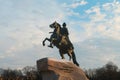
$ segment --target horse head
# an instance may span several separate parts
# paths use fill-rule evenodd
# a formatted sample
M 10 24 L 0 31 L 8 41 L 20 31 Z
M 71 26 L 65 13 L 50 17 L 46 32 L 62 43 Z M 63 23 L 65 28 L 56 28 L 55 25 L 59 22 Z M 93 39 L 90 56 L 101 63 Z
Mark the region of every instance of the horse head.
M 54 22 L 48 26 L 51 28 L 54 28 L 57 34 L 60 35 L 61 31 L 60 33 L 61 29 L 61 25 L 55 21 L 56 22 Z
M 51 25 L 50 23 L 50 28 L 55 28 L 55 29 L 61 26 L 60 25 L 60 24 L 55 21 L 55 23 L 54 21 Z

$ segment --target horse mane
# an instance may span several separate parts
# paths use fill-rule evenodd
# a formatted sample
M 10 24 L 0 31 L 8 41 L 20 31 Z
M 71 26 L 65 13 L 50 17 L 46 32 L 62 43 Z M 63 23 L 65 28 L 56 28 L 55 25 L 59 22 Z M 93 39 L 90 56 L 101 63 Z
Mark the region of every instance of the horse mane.
M 62 28 L 60 24 L 56 22 L 58 27 L 60 28 L 60 31 L 59 32 L 61 36 L 61 32 Z
M 62 29 L 61 25 L 58 23 L 57 23 L 60 28 L 61 29 Z

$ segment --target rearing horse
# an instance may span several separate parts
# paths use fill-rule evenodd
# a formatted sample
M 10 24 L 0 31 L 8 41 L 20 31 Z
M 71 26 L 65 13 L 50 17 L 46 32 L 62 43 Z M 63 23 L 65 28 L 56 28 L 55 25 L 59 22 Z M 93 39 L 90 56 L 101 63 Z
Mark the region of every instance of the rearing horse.
M 71 47 L 74 47 L 69 44 L 71 44 L 66 38 L 66 36 L 62 35 L 61 34 L 61 28 L 60 24 L 59 24 L 56 22 L 55 22 L 49 26 L 52 28 L 54 28 L 54 32 L 53 33 L 57 35 L 56 39 L 53 40 L 53 42 L 51 38 L 49 39 L 50 38 L 45 38 L 45 40 L 43 42 L 43 46 L 45 46 L 45 42 L 47 39 L 50 43 L 51 42 L 51 40 L 55 47 L 56 46 L 59 50 L 60 56 L 61 56 L 63 60 L 64 58 L 64 54 L 66 54 L 67 53 L 71 61 L 71 57 L 72 58 L 74 65 L 75 63 L 78 67 L 79 66 L 78 61 L 77 63 L 76 58 L 73 48 Z M 59 38 L 59 39 L 58 40 L 58 38 Z M 60 44 L 59 45 L 59 43 L 60 43 Z

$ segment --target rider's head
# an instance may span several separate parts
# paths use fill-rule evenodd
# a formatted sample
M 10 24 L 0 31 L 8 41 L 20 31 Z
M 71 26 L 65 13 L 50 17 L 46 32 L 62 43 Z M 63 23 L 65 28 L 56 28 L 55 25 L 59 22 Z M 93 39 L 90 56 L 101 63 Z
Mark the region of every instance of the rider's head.
M 61 25 L 64 27 L 66 27 L 66 23 L 65 22 Z

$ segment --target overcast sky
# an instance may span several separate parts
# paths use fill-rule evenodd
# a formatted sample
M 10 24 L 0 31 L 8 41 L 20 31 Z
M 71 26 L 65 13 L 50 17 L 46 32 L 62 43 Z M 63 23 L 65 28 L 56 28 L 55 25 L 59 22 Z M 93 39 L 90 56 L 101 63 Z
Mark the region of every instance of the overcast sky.
M 46 57 L 53 57 L 59 59 L 60 59 L 60 56 L 57 47 L 52 49 L 46 46 L 50 43 L 46 41 L 46 45 L 44 48 L 41 43 L 44 39 L 44 38 L 48 37 L 49 39 L 50 35 L 49 32 L 54 30 L 49 28 L 49 25 L 55 21 L 56 21 L 62 25 L 63 22 L 66 22 L 70 35 L 69 34 L 70 39 L 73 44 L 75 48 L 75 53 L 77 57 L 77 60 L 82 68 L 95 68 L 100 67 L 107 63 L 107 62 L 111 61 L 120 67 L 120 0 L 0 0 L 0 68 L 15 68 L 20 69 L 26 66 L 32 66 L 36 65 L 36 60 Z M 64 56 L 67 58 L 68 60 L 68 56 Z

